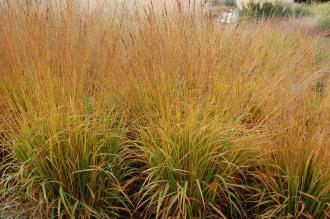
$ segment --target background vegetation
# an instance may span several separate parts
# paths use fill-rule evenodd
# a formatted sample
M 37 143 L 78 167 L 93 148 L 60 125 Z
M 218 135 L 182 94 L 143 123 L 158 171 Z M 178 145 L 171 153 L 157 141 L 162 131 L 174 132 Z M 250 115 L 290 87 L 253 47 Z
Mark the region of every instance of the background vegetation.
M 318 24 L 322 27 L 328 30 L 330 30 L 330 3 L 323 3 L 325 4 L 314 5 L 314 8 L 313 6 L 312 10 L 316 17 Z

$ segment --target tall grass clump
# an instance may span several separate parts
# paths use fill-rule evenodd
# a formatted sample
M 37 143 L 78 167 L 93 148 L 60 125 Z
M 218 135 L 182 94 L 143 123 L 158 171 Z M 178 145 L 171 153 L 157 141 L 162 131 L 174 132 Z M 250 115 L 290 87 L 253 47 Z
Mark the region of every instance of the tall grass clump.
M 79 114 L 74 110 L 74 106 L 69 106 L 68 112 L 60 106 L 57 110 L 39 114 L 27 107 L 28 112 L 19 113 L 16 118 L 17 126 L 10 123 L 7 145 L 12 151 L 12 161 L 4 165 L 10 169 L 4 172 L 6 189 L 8 194 L 22 193 L 38 203 L 44 215 L 62 215 L 86 217 L 90 215 L 101 217 L 105 215 L 115 215 L 115 213 L 128 208 L 129 201 L 127 200 L 126 187 L 130 180 L 126 181 L 131 171 L 125 161 L 125 154 L 123 148 L 124 131 L 121 126 L 121 120 L 113 113 L 113 109 L 103 109 L 101 115 L 97 112 Z M 20 130 L 19 135 L 16 130 Z
M 148 126 L 141 130 L 141 138 L 139 142 L 140 158 L 147 168 L 143 173 L 146 177 L 139 193 L 140 200 L 139 204 L 148 215 L 152 215 L 157 218 L 166 217 L 175 217 L 188 218 L 209 216 L 214 218 L 221 217 L 232 217 L 239 218 L 247 216 L 248 196 L 255 192 L 251 185 L 254 177 L 252 170 L 260 161 L 260 156 L 262 152 L 257 150 L 257 146 L 252 143 L 248 136 L 242 136 L 242 127 L 229 125 L 215 125 L 209 120 L 202 117 L 205 112 L 188 114 L 184 117 L 174 121 L 164 119 Z
M 129 215 L 131 203 L 127 196 L 127 188 L 133 168 L 129 167 L 125 150 L 125 138 L 126 134 L 123 117 L 111 103 L 107 104 L 100 91 L 99 78 L 106 65 L 99 50 L 102 39 L 100 32 L 88 31 L 94 21 L 102 24 L 99 18 L 90 19 L 88 24 L 78 6 L 69 1 L 62 5 L 55 1 L 16 3 L 8 1 L 1 3 L 2 16 L 1 39 L 1 65 L 3 66 L 1 78 L 1 100 L 4 104 L 5 117 L 1 119 L 5 128 L 3 145 L 9 153 L 5 156 L 9 161 L 1 165 L 2 177 L 2 201 L 16 200 L 17 196 L 35 206 L 35 211 L 26 213 L 40 217 L 67 217 L 90 218 L 116 217 L 119 213 Z M 95 51 L 99 51 L 100 56 L 95 56 Z M 110 49 L 102 50 L 108 54 Z M 103 46 L 112 46 L 103 42 Z M 112 31 L 109 24 L 108 31 Z
M 24 214 L 30 217 L 49 218 L 241 218 L 302 217 L 327 218 L 329 214 L 329 104 L 328 67 L 318 60 L 317 39 L 303 31 L 263 22 L 259 24 L 241 23 L 236 26 L 217 25 L 196 2 L 171 1 L 142 3 L 136 2 L 121 4 L 108 1 L 87 4 L 77 1 L 45 1 L 4 1 L 0 3 L 0 69 L 1 151 L 0 208 L 7 214 L 8 205 L 27 206 Z
M 320 120 L 328 121 L 324 114 L 329 109 L 325 105 L 328 100 L 324 100 L 321 106 L 323 112 L 318 112 L 312 109 L 311 102 L 316 100 L 308 99 L 300 109 L 295 109 L 294 112 L 290 112 L 290 116 L 284 116 L 285 121 L 280 123 L 281 128 L 278 127 L 272 131 L 272 140 L 268 141 L 273 145 L 274 151 L 272 154 L 271 162 L 274 166 L 272 177 L 271 174 L 266 174 L 269 178 L 265 180 L 265 186 L 271 195 L 270 207 L 264 216 L 269 217 L 286 217 L 309 218 L 328 218 L 330 213 L 329 204 L 330 199 L 329 174 L 329 143 L 328 139 L 329 133 L 329 124 L 320 122 Z M 273 133 L 275 130 L 282 133 Z

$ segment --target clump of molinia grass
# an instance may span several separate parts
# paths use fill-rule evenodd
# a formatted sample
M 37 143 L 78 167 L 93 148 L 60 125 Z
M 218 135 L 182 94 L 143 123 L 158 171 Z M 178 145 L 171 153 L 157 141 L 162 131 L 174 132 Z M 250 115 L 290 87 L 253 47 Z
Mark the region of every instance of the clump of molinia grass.
M 139 200 L 139 207 L 143 210 L 145 217 L 165 218 L 170 217 L 190 218 L 197 217 L 247 217 L 247 207 L 244 200 L 250 195 L 256 192 L 251 183 L 254 174 L 251 170 L 261 162 L 262 150 L 259 144 L 254 144 L 251 139 L 255 139 L 256 132 L 245 130 L 244 126 L 228 124 L 213 123 L 211 118 L 206 116 L 207 112 L 194 109 L 185 111 L 183 115 L 178 114 L 172 119 L 164 118 L 154 121 L 150 121 L 146 127 L 141 127 L 137 144 L 138 150 L 138 156 L 145 169 L 143 173 L 145 180 L 137 196 Z
M 87 218 L 94 217 L 112 217 L 121 214 L 129 215 L 132 204 L 127 195 L 133 169 L 130 167 L 125 147 L 126 131 L 121 113 L 117 112 L 114 105 L 103 98 L 100 87 L 102 75 L 112 60 L 104 58 L 114 54 L 116 39 L 105 42 L 103 37 L 117 36 L 114 31 L 119 25 L 102 23 L 102 16 L 95 17 L 95 12 L 85 13 L 76 5 L 69 2 L 32 2 L 21 3 L 20 2 L 1 2 L 1 60 L 1 77 L 0 92 L 3 114 L 0 119 L 5 125 L 4 131 L 5 139 L 3 143 L 7 162 L 1 165 L 2 176 L 1 181 L 3 199 L 8 200 L 19 197 L 22 201 L 34 203 L 41 217 L 63 216 Z M 98 30 L 94 25 L 95 23 L 101 24 Z M 97 50 L 99 57 L 95 56 Z
M 264 188 L 269 192 L 265 199 L 268 199 L 269 205 L 263 215 L 265 217 L 288 217 L 311 218 L 328 218 L 330 214 L 330 188 L 329 149 L 330 145 L 329 138 L 329 100 L 326 94 L 321 94 L 317 93 L 311 93 L 301 101 L 299 108 L 293 109 L 283 113 L 279 120 L 275 124 L 270 126 L 269 143 L 272 145 L 273 151 L 269 160 L 270 171 L 266 171 L 265 185 Z
M 4 172 L 3 182 L 6 186 L 5 193 L 13 194 L 13 190 L 24 192 L 26 196 L 38 201 L 41 210 L 44 215 L 65 215 L 73 217 L 88 217 L 92 216 L 101 217 L 115 215 L 119 212 L 130 212 L 131 203 L 127 195 L 127 189 L 133 169 L 129 167 L 125 150 L 125 129 L 120 115 L 110 106 L 102 107 L 86 94 L 82 94 L 79 101 L 75 101 L 69 97 L 61 99 L 62 94 L 56 89 L 51 90 L 40 88 L 41 85 L 47 87 L 46 83 L 53 83 L 56 78 L 50 81 L 28 81 L 26 86 L 15 87 L 10 84 L 2 84 L 8 97 L 7 102 L 14 108 L 10 108 L 12 115 L 6 124 L 6 146 L 10 149 L 13 167 Z M 72 95 L 70 92 L 64 95 Z

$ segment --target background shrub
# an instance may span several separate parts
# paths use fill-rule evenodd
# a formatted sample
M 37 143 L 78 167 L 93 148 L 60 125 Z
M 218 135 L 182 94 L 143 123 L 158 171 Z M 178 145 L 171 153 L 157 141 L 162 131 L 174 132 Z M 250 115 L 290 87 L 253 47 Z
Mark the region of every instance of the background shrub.
M 330 3 L 322 3 L 324 4 L 319 4 L 314 6 L 312 9 L 312 10 L 317 21 L 320 26 L 327 30 L 330 30 Z
M 277 17 L 284 17 L 288 18 L 297 17 L 301 17 L 306 16 L 311 14 L 311 13 L 306 7 L 298 6 L 292 6 L 280 3 L 267 3 L 259 4 L 251 3 L 246 7 L 245 7 L 239 11 L 239 16 L 242 17 L 250 17 L 260 19 L 260 18 L 265 19 Z

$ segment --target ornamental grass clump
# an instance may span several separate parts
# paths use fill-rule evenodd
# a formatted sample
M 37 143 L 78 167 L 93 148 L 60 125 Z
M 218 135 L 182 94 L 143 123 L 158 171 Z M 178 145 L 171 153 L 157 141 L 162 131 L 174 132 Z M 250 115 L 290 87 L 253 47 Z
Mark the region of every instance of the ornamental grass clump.
M 16 77 L 16 81 L 12 81 L 10 76 L 3 78 L 1 85 L 1 91 L 6 96 L 4 100 L 7 106 L 8 116 L 3 121 L 5 125 L 5 139 L 3 144 L 10 153 L 6 155 L 7 162 L 1 166 L 5 198 L 9 200 L 14 199 L 18 195 L 33 202 L 38 209 L 40 217 L 56 216 L 81 217 L 98 217 L 113 216 L 130 213 L 131 202 L 127 195 L 127 188 L 130 183 L 131 175 L 134 169 L 130 167 L 125 148 L 126 133 L 123 119 L 114 106 L 103 104 L 101 99 L 96 100 L 96 96 L 89 94 L 87 87 L 72 87 L 72 81 L 68 83 L 63 81 L 70 81 L 68 73 L 64 77 L 47 72 L 33 73 L 27 77 L 22 72 L 20 77 Z M 83 79 L 78 82 L 84 83 Z
M 263 217 L 283 217 L 320 218 L 328 218 L 330 215 L 330 209 L 329 205 L 330 197 L 329 149 L 330 145 L 329 140 L 329 113 L 329 99 L 324 99 L 320 105 L 318 110 L 313 109 L 316 99 L 312 98 L 308 98 L 300 108 L 290 112 L 290 116 L 286 115 L 281 118 L 285 120 L 278 124 L 283 128 L 276 127 L 276 131 L 272 129 L 272 138 L 269 142 L 273 145 L 274 151 L 270 160 L 274 167 L 271 172 L 266 175 L 270 178 L 264 180 L 266 189 L 271 195 L 269 198 L 270 204 Z M 327 122 L 321 122 L 322 120 Z M 274 133 L 280 131 L 280 133 Z
M 50 217 L 91 218 L 117 217 L 119 215 L 130 215 L 132 203 L 128 196 L 128 188 L 134 168 L 130 167 L 129 161 L 125 146 L 126 138 L 125 122 L 122 114 L 116 111 L 116 106 L 107 102 L 100 89 L 102 71 L 106 68 L 106 63 L 94 55 L 97 50 L 102 57 L 100 48 L 102 36 L 93 31 L 87 32 L 89 28 L 98 28 L 90 25 L 94 22 L 101 24 L 100 18 L 90 17 L 89 24 L 84 23 L 84 15 L 76 6 L 64 1 L 65 5 L 59 5 L 45 1 L 40 4 L 36 2 L 26 3 L 2 2 L 1 33 L 1 81 L 0 85 L 1 101 L 4 107 L 1 121 L 4 126 L 1 141 L 1 155 L 5 154 L 5 162 L 1 162 L 1 203 L 13 205 L 27 203 L 33 209 L 23 214 L 33 217 L 46 218 Z M 111 47 L 110 43 L 101 45 Z M 114 30 L 109 28 L 107 34 Z M 104 53 L 110 54 L 107 48 Z
M 247 144 L 243 136 L 237 137 L 243 130 L 225 127 L 217 128 L 198 121 L 191 121 L 190 117 L 186 121 L 173 125 L 163 123 L 142 130 L 140 146 L 140 158 L 145 162 L 146 170 L 142 173 L 147 176 L 139 194 L 139 207 L 143 208 L 144 212 L 155 217 L 178 217 L 187 218 L 208 216 L 213 218 L 220 217 L 246 217 L 246 203 L 248 196 L 256 192 L 247 179 L 254 177 L 251 170 L 258 162 L 258 158 L 262 153 L 257 154 L 257 148 Z

